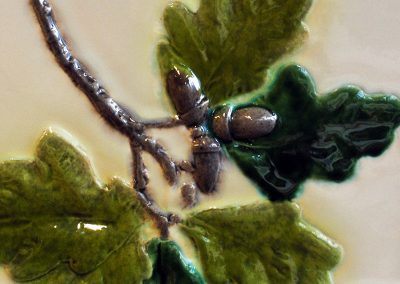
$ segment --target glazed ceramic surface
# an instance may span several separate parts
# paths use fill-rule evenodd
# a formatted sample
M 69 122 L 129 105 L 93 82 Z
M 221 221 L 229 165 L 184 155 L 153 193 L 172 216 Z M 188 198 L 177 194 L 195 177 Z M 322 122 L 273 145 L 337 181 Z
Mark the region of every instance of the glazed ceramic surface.
M 130 155 L 127 140 L 104 124 L 86 99 L 58 66 L 48 50 L 28 0 L 0 2 L 0 70 L 1 122 L 0 159 L 29 158 L 40 134 L 49 127 L 66 130 L 82 146 L 94 164 L 96 173 L 104 180 L 119 176 L 130 182 Z M 400 283 L 400 230 L 398 224 L 400 220 L 400 203 L 398 166 L 400 162 L 400 142 L 397 138 L 387 152 L 377 159 L 365 158 L 360 161 L 355 178 L 343 184 L 307 182 L 305 194 L 298 200 L 308 221 L 336 240 L 344 247 L 344 259 L 334 275 L 336 283 Z M 163 32 L 160 21 L 163 9 L 169 1 L 153 1 L 52 0 L 59 24 L 69 40 L 72 49 L 107 87 L 113 97 L 135 111 L 144 118 L 157 118 L 170 116 L 172 112 L 164 96 L 156 68 L 155 47 Z M 397 0 L 316 0 L 307 18 L 311 35 L 304 46 L 284 62 L 302 63 L 313 76 L 320 92 L 324 93 L 348 83 L 360 85 L 368 92 L 400 93 L 400 37 L 398 12 L 400 4 Z M 220 193 L 203 199 L 201 208 L 216 207 L 235 204 L 247 204 L 262 198 L 250 183 L 233 164 L 226 163 Z M 163 208 L 179 208 L 178 193 L 170 188 L 161 177 L 161 170 L 147 157 L 151 178 L 150 186 L 155 197 Z M 170 151 L 173 157 L 181 160 L 189 154 L 188 132 L 183 128 L 153 132 Z M 184 246 L 187 241 L 174 232 L 173 236 Z M 195 1 L 184 1 L 195 9 Z M 193 254 L 188 245 L 187 255 Z M 2 283 L 7 281 L 3 275 Z

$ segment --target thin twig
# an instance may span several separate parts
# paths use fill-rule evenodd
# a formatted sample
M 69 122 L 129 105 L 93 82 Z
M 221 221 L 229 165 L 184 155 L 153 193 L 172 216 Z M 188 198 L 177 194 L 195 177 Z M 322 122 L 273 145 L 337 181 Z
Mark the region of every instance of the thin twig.
M 162 238 L 168 238 L 169 234 L 169 227 L 182 221 L 179 216 L 175 214 L 162 211 L 149 195 L 145 192 L 138 192 L 137 195 L 142 204 L 144 205 L 150 215 L 155 219 Z
M 168 226 L 180 222 L 179 217 L 173 214 L 163 212 L 146 192 L 146 188 L 148 180 L 146 170 L 142 158 L 142 151 L 147 151 L 155 158 L 160 165 L 168 182 L 174 184 L 177 178 L 177 168 L 175 164 L 160 144 L 155 140 L 147 136 L 144 132 L 147 127 L 174 127 L 180 123 L 177 119 L 170 119 L 163 122 L 141 122 L 130 112 L 119 104 L 109 96 L 106 90 L 71 53 L 55 21 L 51 6 L 46 0 L 32 0 L 33 7 L 48 45 L 60 65 L 76 85 L 88 98 L 96 110 L 105 120 L 110 126 L 129 138 L 132 154 L 134 166 L 134 185 L 139 199 L 148 211 L 156 220 L 163 237 L 168 237 Z
M 159 129 L 166 128 L 172 128 L 183 125 L 185 123 L 176 116 L 175 117 L 162 120 L 152 120 L 143 122 L 146 128 L 155 128 Z
M 148 182 L 147 170 L 144 164 L 142 156 L 142 147 L 136 143 L 131 141 L 130 144 L 131 151 L 132 155 L 133 169 L 133 183 L 134 187 L 137 191 L 142 192 L 146 190 Z
M 134 166 L 133 171 L 133 184 L 137 191 L 138 197 L 141 202 L 147 209 L 151 216 L 155 217 L 157 221 L 157 227 L 159 228 L 161 237 L 168 238 L 169 232 L 169 226 L 173 225 L 181 221 L 179 217 L 173 213 L 169 213 L 162 211 L 150 196 L 148 195 L 147 190 L 148 179 L 147 174 L 147 170 L 143 162 L 142 154 L 142 150 L 140 146 L 135 143 L 130 143 Z
M 180 218 L 175 214 L 162 211 L 147 192 L 147 187 L 148 181 L 147 170 L 144 164 L 142 156 L 142 150 L 141 146 L 133 142 L 130 143 L 134 166 L 133 169 L 133 182 L 134 186 L 137 191 L 138 198 L 145 207 L 152 217 L 154 217 L 157 221 L 157 226 L 159 229 L 161 237 L 168 238 L 169 232 L 169 226 L 173 225 L 180 222 Z

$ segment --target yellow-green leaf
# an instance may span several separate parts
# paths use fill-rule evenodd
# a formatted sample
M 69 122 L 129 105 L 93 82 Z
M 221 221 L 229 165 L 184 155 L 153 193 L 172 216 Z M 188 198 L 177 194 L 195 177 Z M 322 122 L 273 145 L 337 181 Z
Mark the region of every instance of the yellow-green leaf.
M 53 132 L 48 131 L 42 136 L 36 151 L 36 157 L 32 160 L 11 160 L 0 163 L 0 263 L 6 267 L 16 281 L 39 283 L 138 283 L 151 276 L 151 264 L 141 240 L 141 227 L 144 221 L 144 212 L 132 189 L 117 179 L 106 185 L 95 179 L 89 163 L 84 154 Z
M 209 283 L 255 283 L 260 284 L 311 283 L 315 284 L 330 283 L 330 273 L 341 260 L 341 248 L 334 242 L 302 219 L 297 205 L 287 202 L 282 203 L 263 203 L 239 207 L 232 207 L 224 209 L 212 209 L 191 215 L 181 227 L 187 236 L 192 240 L 199 252 L 206 278 Z

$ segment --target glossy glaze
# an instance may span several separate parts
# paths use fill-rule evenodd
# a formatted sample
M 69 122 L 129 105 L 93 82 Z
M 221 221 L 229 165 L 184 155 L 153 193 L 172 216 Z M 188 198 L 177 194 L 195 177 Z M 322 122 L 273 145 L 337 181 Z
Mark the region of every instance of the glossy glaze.
M 174 242 L 169 240 L 153 239 L 147 245 L 147 252 L 148 252 L 153 264 L 153 273 L 150 279 L 144 281 L 143 284 L 206 284 L 203 278 L 193 265 L 183 254 L 179 246 Z
M 226 150 L 228 154 L 251 180 L 257 184 L 259 189 L 272 200 L 292 199 L 299 194 L 303 182 L 308 178 L 342 181 L 353 175 L 357 160 L 364 156 L 376 156 L 380 154 L 389 146 L 393 139 L 395 130 L 400 122 L 400 103 L 397 97 L 378 94 L 368 96 L 360 88 L 352 86 L 343 87 L 325 95 L 318 96 L 312 79 L 308 72 L 301 66 L 293 65 L 284 68 L 277 73 L 275 83 L 262 94 L 250 102 L 236 107 L 255 106 L 270 109 L 278 115 L 278 124 L 274 131 L 266 137 L 245 142 L 241 141 L 235 141 L 226 145 Z
M 218 110 L 213 113 L 212 125 L 211 126 L 214 133 L 218 138 L 225 142 L 230 142 L 233 140 L 249 140 L 267 136 L 268 134 L 272 132 L 276 125 L 277 116 L 264 108 L 256 107 L 247 107 L 234 109 L 234 107 L 227 105 Z

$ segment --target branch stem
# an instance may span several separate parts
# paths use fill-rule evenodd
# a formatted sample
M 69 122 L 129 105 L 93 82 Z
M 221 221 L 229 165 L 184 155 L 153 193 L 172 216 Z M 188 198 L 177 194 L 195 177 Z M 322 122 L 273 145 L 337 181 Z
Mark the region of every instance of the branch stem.
M 87 97 L 95 109 L 110 126 L 128 138 L 130 142 L 134 167 L 134 186 L 138 194 L 139 199 L 148 211 L 156 220 L 163 236 L 168 236 L 168 226 L 178 222 L 179 218 L 172 214 L 163 212 L 149 196 L 146 192 L 146 188 L 148 180 L 142 157 L 142 151 L 149 152 L 161 166 L 165 177 L 170 184 L 176 183 L 177 175 L 177 168 L 174 162 L 167 154 L 163 147 L 155 140 L 147 136 L 145 133 L 146 128 L 156 127 L 161 128 L 178 126 L 179 121 L 175 118 L 160 122 L 141 122 L 130 112 L 110 97 L 107 91 L 71 52 L 58 27 L 51 6 L 47 0 L 32 0 L 32 4 L 48 46 L 56 58 L 60 66 L 75 84 Z
M 77 86 L 86 96 L 90 101 L 96 110 L 110 126 L 141 146 L 146 151 L 152 155 L 162 167 L 166 179 L 172 184 L 177 180 L 175 163 L 165 153 L 165 149 L 154 140 L 144 134 L 145 124 L 137 119 L 133 114 L 128 111 L 109 96 L 107 90 L 100 84 L 71 52 L 66 43 L 56 23 L 50 4 L 45 0 L 32 0 L 32 4 L 35 11 L 48 45 L 55 56 L 59 64 Z

